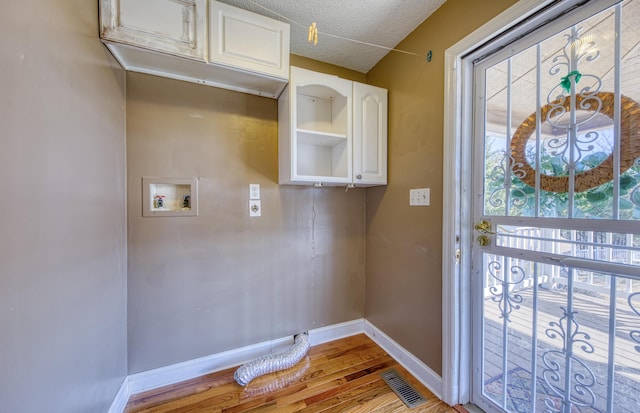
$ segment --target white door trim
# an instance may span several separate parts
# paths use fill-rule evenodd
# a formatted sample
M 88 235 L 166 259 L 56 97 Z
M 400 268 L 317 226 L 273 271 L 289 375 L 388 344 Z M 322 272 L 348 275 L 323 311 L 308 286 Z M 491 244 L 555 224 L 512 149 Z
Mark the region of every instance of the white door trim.
M 444 401 L 450 405 L 465 404 L 470 401 L 471 346 L 470 287 L 470 258 L 468 254 L 471 248 L 470 220 L 471 140 L 471 127 L 462 119 L 470 119 L 470 106 L 465 107 L 465 100 L 470 96 L 471 84 L 472 62 L 465 57 L 491 40 L 500 38 L 497 42 L 507 43 L 519 35 L 510 29 L 519 26 L 518 32 L 528 30 L 528 26 L 538 24 L 534 21 L 527 21 L 530 17 L 546 7 L 559 2 L 552 0 L 521 0 L 445 51 L 445 71 L 443 189 L 443 313 L 442 396 Z M 571 0 L 561 2 L 568 8 L 579 1 Z

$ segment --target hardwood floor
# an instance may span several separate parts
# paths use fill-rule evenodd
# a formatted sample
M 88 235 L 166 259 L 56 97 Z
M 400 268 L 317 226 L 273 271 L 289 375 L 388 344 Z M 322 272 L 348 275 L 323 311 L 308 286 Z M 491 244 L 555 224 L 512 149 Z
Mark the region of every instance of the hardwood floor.
M 256 378 L 244 389 L 233 380 L 234 368 L 214 373 L 198 378 L 131 396 L 125 411 L 127 413 L 184 413 L 207 412 L 211 413 L 270 412 L 286 413 L 291 412 L 358 412 L 365 413 L 381 412 L 448 413 L 467 412 L 461 407 L 451 407 L 439 400 L 369 338 L 362 334 L 312 347 L 306 358 L 291 369 Z M 394 367 L 406 381 L 414 386 L 428 401 L 420 406 L 409 410 L 381 378 L 379 373 Z

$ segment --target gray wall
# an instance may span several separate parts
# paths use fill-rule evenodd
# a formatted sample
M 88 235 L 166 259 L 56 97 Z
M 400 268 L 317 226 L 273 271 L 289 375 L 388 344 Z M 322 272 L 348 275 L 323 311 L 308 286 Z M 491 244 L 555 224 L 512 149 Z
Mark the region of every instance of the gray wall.
M 324 188 L 277 186 L 277 100 L 130 72 L 127 78 L 127 142 L 129 277 L 128 285 L 129 303 L 129 372 L 134 373 L 316 328 L 364 317 L 365 189 Z M 157 177 L 199 177 L 199 217 L 142 217 L 142 176 Z M 257 219 L 248 217 L 248 183 L 260 183 L 263 215 Z
M 97 1 L 65 0 L 53 2 L 24 0 L 19 2 L 4 2 L 0 19 L 0 172 L 3 198 L 0 204 L 0 401 L 1 412 L 40 413 L 106 412 L 126 374 L 126 283 L 124 75 L 97 39 Z

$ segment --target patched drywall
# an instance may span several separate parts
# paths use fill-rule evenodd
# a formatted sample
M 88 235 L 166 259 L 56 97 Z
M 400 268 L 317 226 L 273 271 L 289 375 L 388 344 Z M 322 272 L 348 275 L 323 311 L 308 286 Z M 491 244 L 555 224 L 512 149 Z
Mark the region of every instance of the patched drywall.
M 128 73 L 127 78 L 127 143 L 129 250 L 129 371 L 134 373 L 289 335 L 302 331 L 360 318 L 364 312 L 365 189 L 357 189 L 278 186 L 277 133 L 277 100 L 147 75 Z M 142 177 L 199 177 L 199 217 L 142 217 L 142 181 Z M 250 218 L 248 206 L 250 183 L 261 184 L 262 217 Z

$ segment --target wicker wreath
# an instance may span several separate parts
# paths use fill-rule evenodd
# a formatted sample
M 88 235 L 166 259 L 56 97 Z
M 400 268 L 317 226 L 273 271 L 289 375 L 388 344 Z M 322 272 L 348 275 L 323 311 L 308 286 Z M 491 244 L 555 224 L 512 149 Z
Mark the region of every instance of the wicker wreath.
M 640 156 L 640 104 L 622 94 L 621 99 L 620 167 L 621 174 L 633 166 L 635 162 Z M 537 171 L 528 163 L 525 154 L 525 149 L 527 141 L 536 130 L 536 113 L 533 113 L 518 127 L 511 141 L 512 166 L 517 165 L 514 169 L 521 171 L 521 181 L 530 186 L 535 187 L 536 175 Z M 575 174 L 574 192 L 582 192 L 613 180 L 613 164 L 614 158 L 613 153 L 599 165 L 589 170 Z M 614 116 L 614 94 L 609 92 L 602 92 L 584 97 L 580 95 L 576 96 L 576 107 L 581 109 L 595 111 L 600 106 L 594 96 L 598 97 L 603 102 L 599 110 L 613 120 Z M 546 191 L 559 193 L 568 192 L 569 186 L 569 176 L 553 176 L 540 174 L 540 188 Z M 561 99 L 548 104 L 541 108 L 541 122 L 545 122 L 551 110 L 560 106 L 568 112 L 570 108 L 570 99 Z

